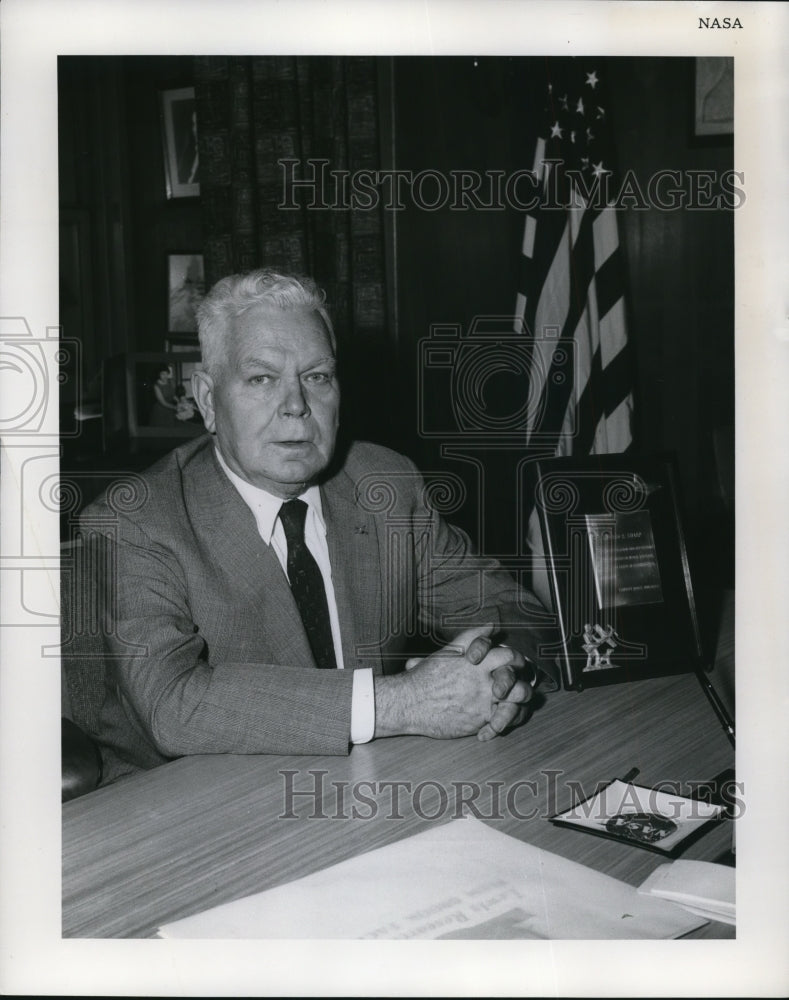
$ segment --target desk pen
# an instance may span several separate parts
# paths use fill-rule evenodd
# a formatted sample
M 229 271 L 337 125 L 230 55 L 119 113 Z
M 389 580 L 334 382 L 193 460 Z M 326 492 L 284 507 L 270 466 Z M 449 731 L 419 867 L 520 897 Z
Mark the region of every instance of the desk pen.
M 703 669 L 699 668 L 695 672 L 701 686 L 732 746 L 735 747 L 735 734 L 734 723 L 711 682 Z

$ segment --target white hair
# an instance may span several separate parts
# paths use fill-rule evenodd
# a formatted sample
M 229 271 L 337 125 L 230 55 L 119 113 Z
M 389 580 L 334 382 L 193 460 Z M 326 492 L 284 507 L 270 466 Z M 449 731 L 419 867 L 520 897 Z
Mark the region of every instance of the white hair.
M 286 311 L 300 309 L 317 311 L 326 324 L 332 347 L 336 350 L 336 342 L 332 324 L 325 305 L 326 299 L 324 291 L 310 277 L 281 274 L 269 268 L 224 277 L 214 285 L 196 310 L 203 369 L 213 375 L 227 358 L 228 340 L 233 330 L 233 321 L 252 306 L 267 305 Z

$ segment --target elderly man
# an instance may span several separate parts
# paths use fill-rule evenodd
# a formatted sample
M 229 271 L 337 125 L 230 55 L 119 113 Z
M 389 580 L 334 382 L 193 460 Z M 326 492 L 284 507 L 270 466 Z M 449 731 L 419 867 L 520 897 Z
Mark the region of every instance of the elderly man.
M 109 676 L 100 732 L 105 781 L 188 753 L 348 753 L 350 744 L 400 734 L 489 739 L 525 719 L 539 656 L 541 606 L 493 562 L 475 555 L 466 536 L 445 523 L 426 503 L 424 485 L 412 463 L 390 450 L 366 442 L 336 448 L 340 396 L 332 326 L 321 293 L 311 280 L 283 276 L 267 270 L 222 279 L 202 302 L 198 318 L 204 369 L 194 376 L 193 391 L 209 434 L 178 448 L 145 473 L 146 494 L 132 513 L 113 515 L 116 533 L 105 565 L 113 567 L 119 585 L 114 620 L 107 632 Z M 451 643 L 395 672 L 415 623 Z M 110 514 L 102 500 L 90 515 Z

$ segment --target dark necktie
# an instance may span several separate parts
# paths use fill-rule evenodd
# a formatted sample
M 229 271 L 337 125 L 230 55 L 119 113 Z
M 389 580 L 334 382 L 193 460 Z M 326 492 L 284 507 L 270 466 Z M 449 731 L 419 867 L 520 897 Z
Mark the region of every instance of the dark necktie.
M 334 669 L 336 664 L 327 600 L 321 570 L 305 543 L 304 528 L 308 505 L 298 498 L 282 504 L 279 515 L 287 541 L 287 572 L 292 592 L 300 613 L 314 658 L 318 667 Z

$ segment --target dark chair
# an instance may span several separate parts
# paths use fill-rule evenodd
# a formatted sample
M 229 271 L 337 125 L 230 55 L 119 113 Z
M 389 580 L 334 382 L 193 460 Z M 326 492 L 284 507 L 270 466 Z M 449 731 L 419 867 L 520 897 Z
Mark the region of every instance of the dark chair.
M 62 792 L 62 803 L 71 800 L 94 790 L 99 785 L 101 778 L 101 757 L 98 747 L 94 741 L 68 717 L 61 717 Z

